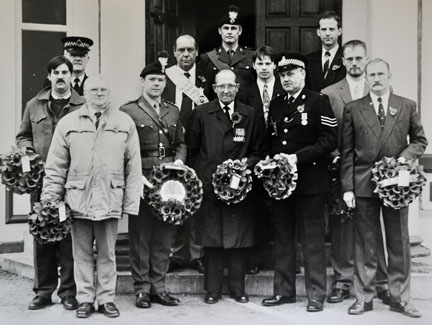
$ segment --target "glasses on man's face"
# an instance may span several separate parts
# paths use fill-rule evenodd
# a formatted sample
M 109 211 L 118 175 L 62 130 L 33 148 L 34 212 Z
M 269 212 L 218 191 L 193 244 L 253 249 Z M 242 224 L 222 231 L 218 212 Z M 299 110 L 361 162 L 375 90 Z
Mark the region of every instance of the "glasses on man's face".
M 236 89 L 237 88 L 237 84 L 222 84 L 220 85 L 216 85 L 216 87 L 219 91 L 223 91 L 227 89 L 230 91 L 232 91 Z
M 104 88 L 92 88 L 94 89 L 89 89 L 88 92 L 93 95 L 97 95 L 99 92 L 103 95 L 107 95 L 109 92 L 109 90 Z

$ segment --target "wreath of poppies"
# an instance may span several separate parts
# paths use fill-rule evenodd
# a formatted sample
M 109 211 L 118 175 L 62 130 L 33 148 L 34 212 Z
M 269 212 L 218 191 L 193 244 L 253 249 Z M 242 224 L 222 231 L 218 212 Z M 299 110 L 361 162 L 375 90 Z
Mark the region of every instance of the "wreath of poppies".
M 153 214 L 161 220 L 168 223 L 176 225 L 180 225 L 197 211 L 201 205 L 203 194 L 202 183 L 192 168 L 184 165 L 177 165 L 173 163 L 163 163 L 158 166 L 154 166 L 149 176 L 149 180 L 152 184 L 154 188 L 144 187 L 144 198 L 151 207 Z
M 277 154 L 272 158 L 266 157 L 266 159 L 262 160 L 256 164 L 254 171 L 257 177 L 262 180 L 264 188 L 272 199 L 281 200 L 290 196 L 295 189 L 297 184 L 296 182 L 298 177 L 296 164 L 290 164 L 287 158 L 282 155 Z
M 2 182 L 7 188 L 17 194 L 27 194 L 32 192 L 37 189 L 38 186 L 41 185 L 44 174 L 44 163 L 39 155 L 35 153 L 29 153 L 22 149 L 12 148 L 12 152 L 8 154 L 0 156 L 0 171 Z M 22 162 L 28 159 L 29 163 L 28 165 L 29 169 L 28 171 Z
M 70 233 L 72 225 L 72 218 L 69 207 L 68 205 L 61 201 L 53 198 L 50 198 L 41 202 L 36 202 L 33 207 L 33 209 L 29 214 L 28 225 L 29 223 L 30 232 L 39 243 L 44 244 L 56 242 L 60 241 L 66 237 Z M 60 209 L 64 209 L 66 217 L 64 221 L 60 221 Z
M 235 204 L 243 201 L 246 197 L 248 192 L 250 192 L 252 188 L 252 172 L 247 167 L 247 158 L 243 158 L 242 160 L 234 160 L 228 159 L 218 166 L 212 177 L 212 183 L 216 197 L 227 204 Z
M 422 166 L 419 166 L 415 160 L 409 160 L 402 162 L 394 158 L 390 158 L 384 157 L 383 159 L 377 162 L 372 170 L 372 179 L 376 184 L 376 189 L 373 191 L 378 194 L 383 201 L 384 205 L 391 207 L 395 209 L 399 209 L 408 206 L 417 197 L 421 194 L 422 188 L 426 182 L 426 178 Z M 404 177 L 401 173 L 405 173 Z M 405 181 L 401 181 L 403 177 Z

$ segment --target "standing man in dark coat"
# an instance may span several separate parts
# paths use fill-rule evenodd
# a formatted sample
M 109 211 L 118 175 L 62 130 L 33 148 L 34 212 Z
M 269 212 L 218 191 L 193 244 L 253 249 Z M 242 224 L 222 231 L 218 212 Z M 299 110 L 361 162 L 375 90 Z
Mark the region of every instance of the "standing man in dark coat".
M 161 95 L 166 85 L 165 67 L 157 62 L 148 65 L 143 69 L 140 75 L 143 86 L 143 95 L 139 98 L 124 105 L 120 109 L 130 115 L 136 124 L 140 143 L 143 178 L 144 184 L 151 185 L 146 179 L 152 168 L 166 162 L 174 162 L 182 165 L 186 158 L 186 149 L 181 122 L 179 120 L 179 111 L 176 106 L 164 100 Z M 160 220 L 153 214 L 150 207 L 145 201 L 141 200 L 139 215 L 130 215 L 128 220 L 130 251 L 130 260 L 134 291 L 136 296 L 135 304 L 137 308 L 151 308 L 151 301 L 167 306 L 175 306 L 179 305 L 179 300 L 171 295 L 166 291 L 165 278 L 169 265 L 169 256 L 175 232 L 176 226 Z
M 190 165 L 194 168 L 203 183 L 204 196 L 201 208 L 197 212 L 198 227 L 200 243 L 204 246 L 204 287 L 207 292 L 204 301 L 210 304 L 218 302 L 222 289 L 224 265 L 224 254 L 228 259 L 228 285 L 230 296 L 238 302 L 247 303 L 249 299 L 245 292 L 245 278 L 247 254 L 247 248 L 254 244 L 255 232 L 253 213 L 253 206 L 248 198 L 237 204 L 229 205 L 217 199 L 212 184 L 212 175 L 216 170 L 217 166 L 227 159 L 241 159 L 246 157 L 248 166 L 252 168 L 259 159 L 259 143 L 255 140 L 259 138 L 258 119 L 254 109 L 235 100 L 239 86 L 234 72 L 228 69 L 220 71 L 216 76 L 213 87 L 218 98 L 209 103 L 201 105 L 194 110 L 189 127 L 186 132 L 186 140 L 188 144 L 188 157 Z M 234 113 L 241 116 L 240 121 L 234 129 L 230 118 Z M 241 136 L 236 136 L 236 130 L 241 130 Z
M 56 126 L 60 119 L 81 107 L 85 102 L 84 98 L 80 97 L 70 86 L 72 70 L 72 64 L 65 56 L 56 56 L 50 60 L 47 66 L 48 76 L 51 86 L 43 89 L 32 99 L 26 105 L 20 129 L 16 137 L 17 146 L 39 154 L 45 163 L 48 153 Z M 58 269 L 60 265 L 60 286 L 57 292 L 65 309 L 74 310 L 79 306 L 76 297 L 76 287 L 74 279 L 74 274 L 71 236 L 69 235 L 58 243 L 41 244 L 34 239 L 34 266 L 35 272 L 33 289 L 35 296 L 28 308 L 32 310 L 40 309 L 52 304 L 51 296 L 58 285 Z M 40 200 L 41 188 L 31 194 L 31 205 Z
M 239 38 L 242 32 L 241 18 L 239 14 L 239 8 L 232 5 L 228 7 L 228 12 L 220 18 L 218 26 L 218 31 L 221 36 L 222 42 L 221 46 L 211 51 L 201 55 L 200 64 L 205 74 L 206 82 L 205 94 L 210 100 L 215 98 L 212 86 L 215 80 L 215 75 L 220 71 L 224 69 L 232 69 L 235 73 L 240 86 L 239 90 L 239 94 L 251 84 L 255 81 L 255 76 L 253 68 L 252 59 L 253 52 L 245 47 L 239 46 Z
M 372 169 L 377 161 L 385 157 L 394 157 L 401 161 L 420 158 L 428 144 L 417 111 L 415 102 L 390 92 L 391 74 L 389 64 L 381 59 L 374 59 L 366 65 L 365 72 L 370 91 L 368 95 L 346 105 L 344 110 L 343 123 L 341 175 L 344 200 L 349 208 L 356 208 L 354 218 L 355 259 L 354 263 L 354 288 L 357 300 L 348 310 L 348 314 L 359 315 L 373 309 L 373 300 L 376 291 L 375 282 L 377 267 L 377 243 L 380 226 L 380 213 L 383 215 L 385 236 L 388 255 L 388 282 L 390 294 L 390 310 L 412 317 L 420 317 L 421 313 L 409 303 L 411 262 L 408 222 L 408 207 L 394 209 L 383 205 L 382 201 L 374 191 L 375 187 L 372 181 Z
M 293 164 L 297 164 L 298 174 L 297 186 L 292 195 L 285 200 L 274 200 L 275 249 L 274 296 L 263 300 L 264 307 L 296 302 L 296 230 L 298 228 L 304 257 L 306 294 L 308 299 L 307 311 L 312 312 L 322 311 L 326 293 L 326 265 L 324 239 L 325 235 L 325 198 L 329 188 L 328 156 L 337 146 L 337 123 L 328 100 L 327 96 L 308 90 L 305 85 L 307 58 L 297 53 L 283 52 L 277 56 L 279 77 L 287 95 L 277 97 L 271 102 L 269 115 L 270 119 L 266 140 L 271 155 L 279 154 L 284 155 Z
M 317 29 L 317 34 L 320 39 L 322 47 L 320 50 L 309 54 L 307 56 L 309 63 L 306 85 L 311 90 L 318 91 L 345 78 L 346 70 L 342 62 L 342 49 L 338 43 L 338 39 L 342 32 L 340 17 L 334 12 L 330 11 L 326 11 L 319 17 L 319 26 Z

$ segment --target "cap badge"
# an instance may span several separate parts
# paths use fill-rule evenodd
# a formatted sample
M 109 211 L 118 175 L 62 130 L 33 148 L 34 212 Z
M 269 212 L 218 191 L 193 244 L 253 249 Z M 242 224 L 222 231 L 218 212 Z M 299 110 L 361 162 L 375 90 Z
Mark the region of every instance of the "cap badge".
M 233 11 L 229 11 L 228 13 L 230 21 L 231 24 L 235 23 L 236 20 L 238 15 L 238 12 Z
M 165 67 L 167 66 L 168 62 L 168 58 L 163 57 L 159 57 L 158 59 L 162 67 L 162 72 L 165 73 Z

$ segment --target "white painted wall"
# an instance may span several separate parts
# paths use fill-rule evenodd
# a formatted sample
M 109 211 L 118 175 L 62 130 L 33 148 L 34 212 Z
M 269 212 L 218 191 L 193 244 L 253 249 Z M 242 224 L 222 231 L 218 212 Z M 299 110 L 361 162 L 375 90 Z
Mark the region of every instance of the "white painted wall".
M 422 101 L 421 116 L 426 134 L 430 144 L 426 149 L 426 153 L 432 154 L 432 1 L 428 0 L 423 0 L 422 22 L 423 26 L 422 31 L 422 65 L 421 69 L 422 81 L 422 96 L 421 103 Z

